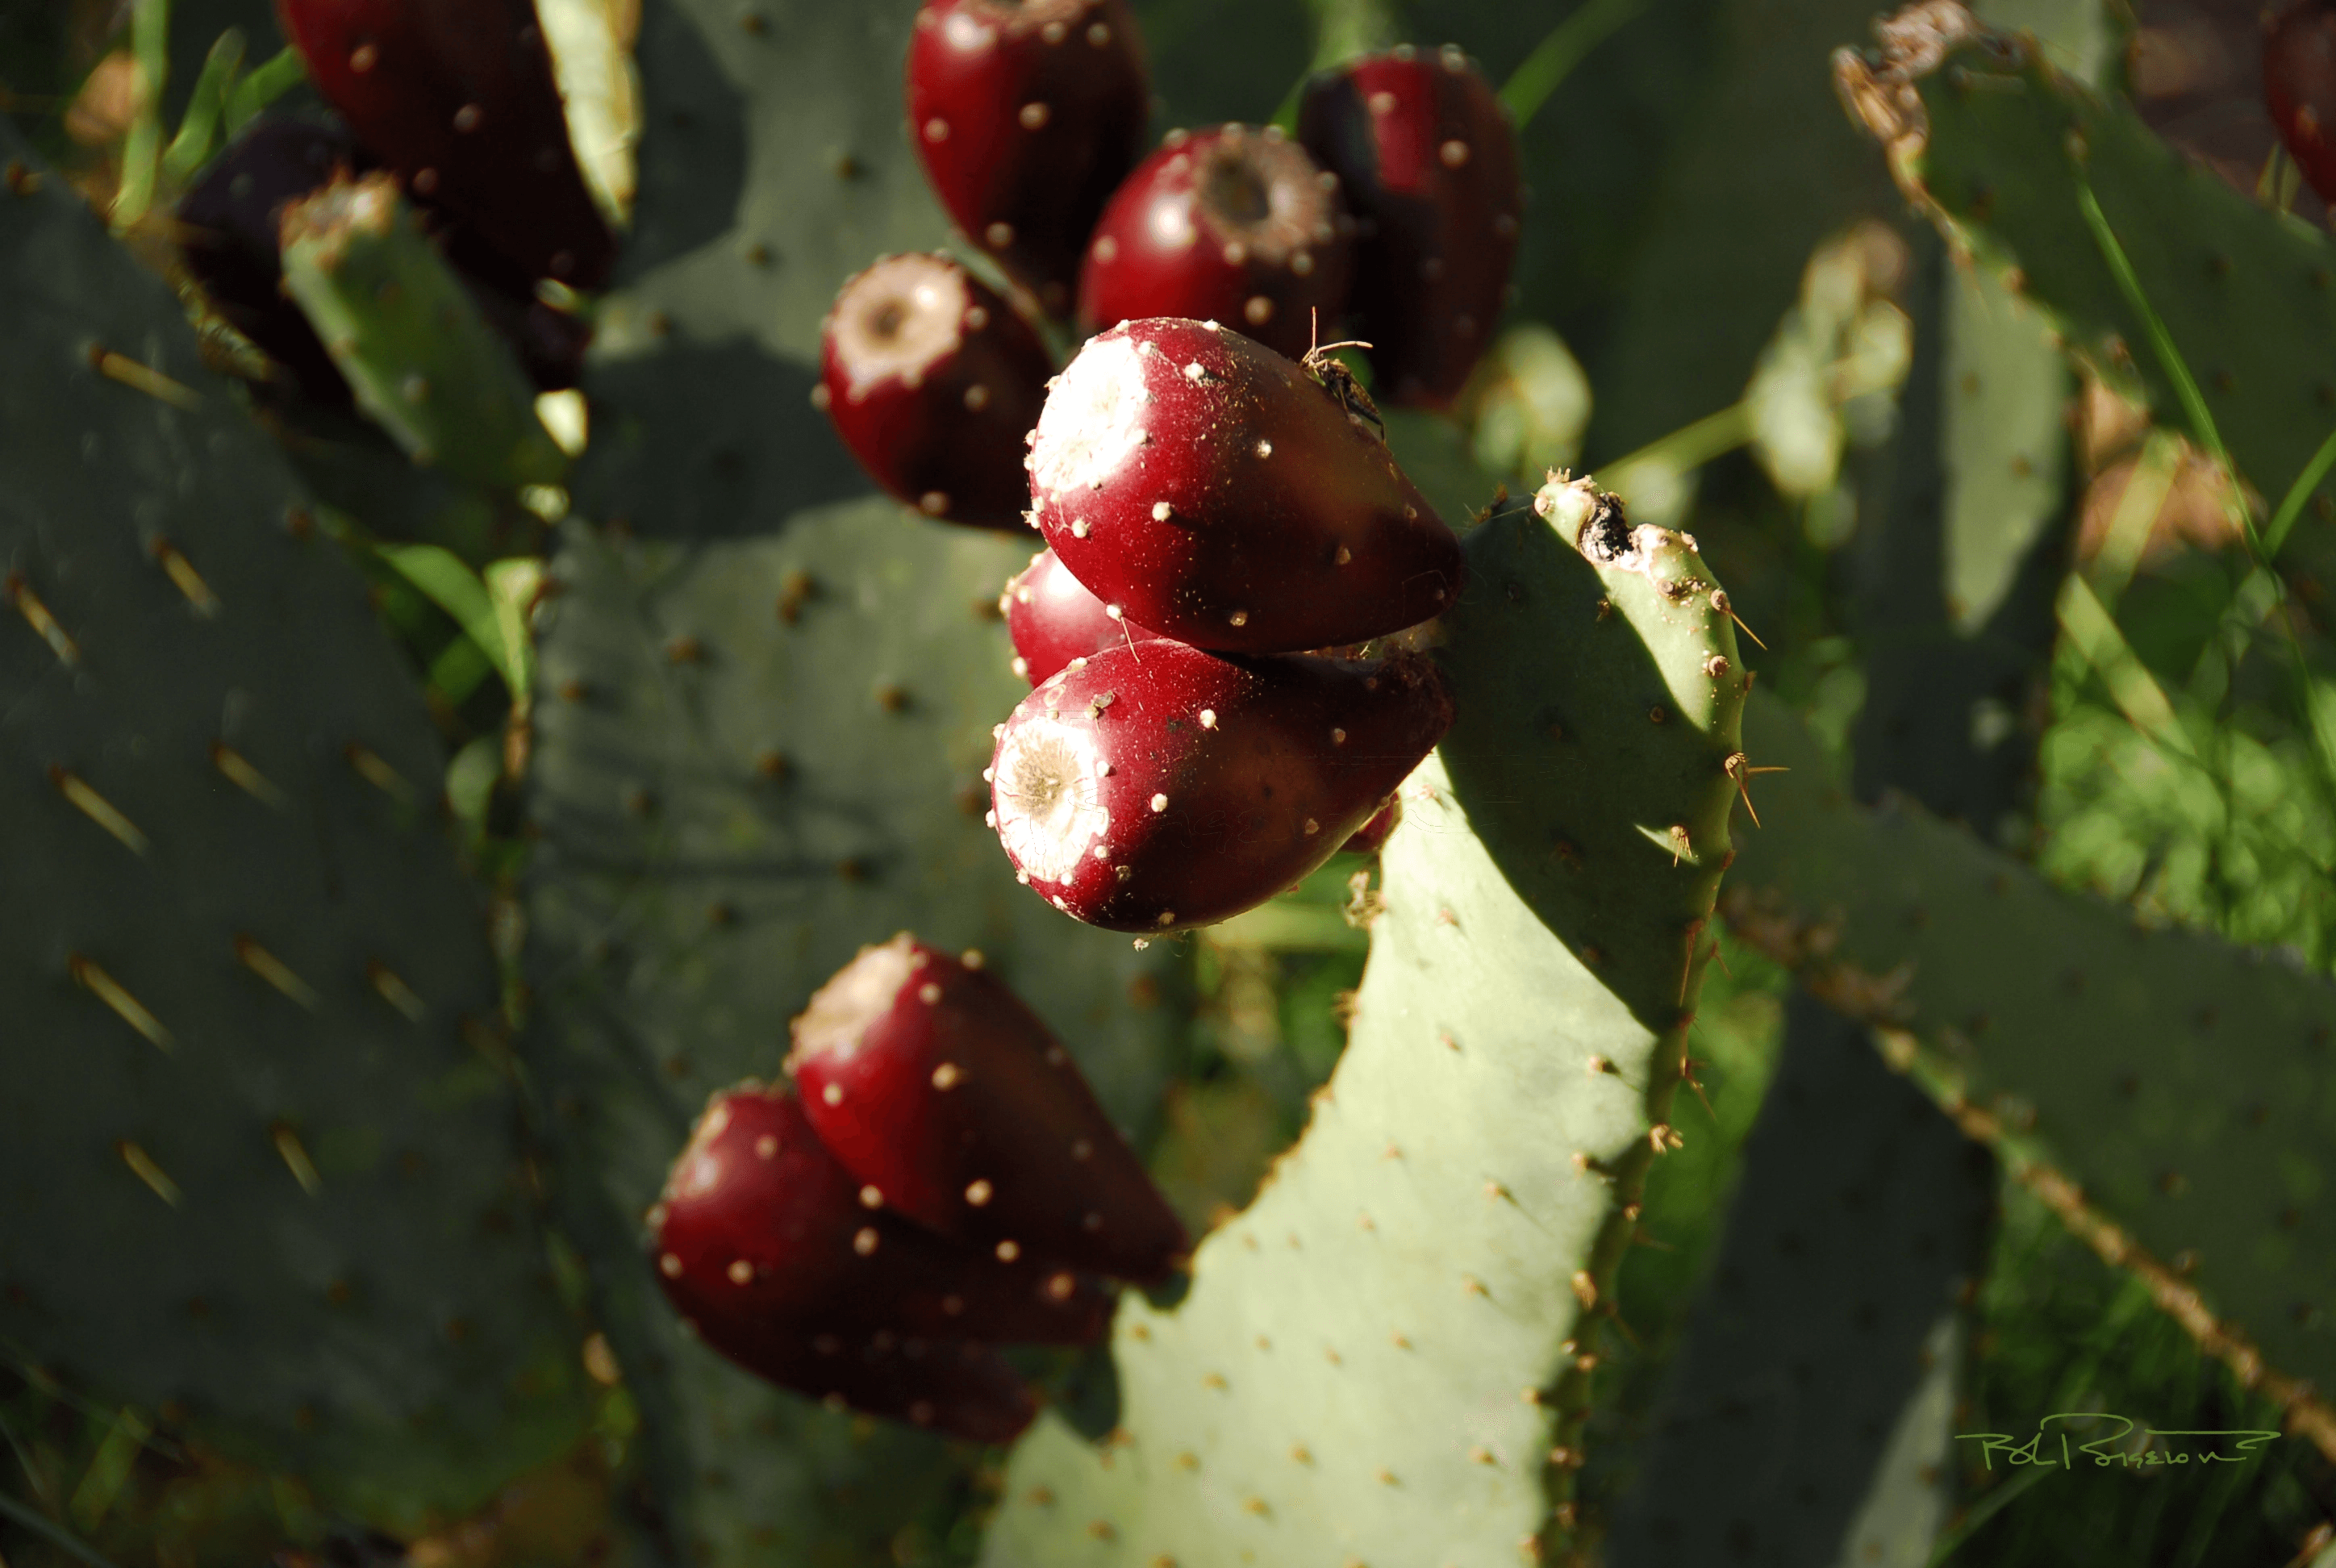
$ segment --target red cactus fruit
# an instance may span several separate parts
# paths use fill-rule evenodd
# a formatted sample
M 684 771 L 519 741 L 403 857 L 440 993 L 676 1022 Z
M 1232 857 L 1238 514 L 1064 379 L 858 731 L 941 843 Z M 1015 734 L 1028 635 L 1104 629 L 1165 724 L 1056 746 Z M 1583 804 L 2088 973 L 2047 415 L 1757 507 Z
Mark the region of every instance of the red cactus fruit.
M 2263 72 L 2267 107 L 2292 157 L 2321 200 L 2336 204 L 2336 0 L 2298 0 L 2266 20 Z
M 1034 555 L 1025 570 L 1009 579 L 1000 596 L 999 608 L 1016 651 L 1013 670 L 1035 686 L 1073 661 L 1112 648 L 1156 638 L 1160 634 L 1122 618 L 1109 616 L 1105 603 L 1077 580 L 1050 549 Z
M 1019 878 L 1067 914 L 1109 930 L 1154 931 L 1208 925 L 1258 905 L 1321 865 L 1368 819 L 1450 726 L 1451 696 L 1431 659 L 1420 654 L 1351 662 L 1309 657 L 1226 657 L 1164 639 L 1103 652 L 1041 684 L 1000 728 L 992 770 L 994 826 Z
M 941 204 L 971 241 L 988 252 L 1049 316 L 1067 315 L 1085 240 L 1104 206 L 1141 152 L 1149 111 L 1149 84 L 1137 24 L 1124 0 L 928 0 L 918 15 L 907 60 L 906 93 L 910 135 Z
M 1427 619 L 1455 602 L 1464 574 L 1459 544 L 1348 399 L 1318 382 L 1300 365 L 1218 324 L 1171 318 L 1126 322 L 1091 339 L 1055 383 L 1037 424 L 1028 464 L 1036 522 L 1066 567 L 1122 616 L 1196 647 L 1242 652 L 1294 651 L 1366 640 Z
M 880 1329 L 900 1335 L 995 1342 L 1089 1343 L 1102 1337 L 1111 1307 L 1106 1295 L 1069 1271 L 952 1243 L 887 1212 L 887 1202 L 852 1174 L 821 1144 L 792 1088 L 750 1085 L 714 1096 L 651 1213 L 658 1274 L 675 1307 L 693 1321 L 738 1323 L 769 1334 L 864 1336 Z
M 302 54 L 317 91 L 346 119 L 359 142 L 397 174 L 414 197 L 455 217 L 529 278 L 552 278 L 583 289 L 604 283 L 615 259 L 616 241 L 589 192 L 572 149 L 550 54 L 531 0 L 275 0 L 282 32 Z
M 1428 53 L 1406 45 L 1359 59 L 1309 81 L 1299 109 L 1299 139 L 1321 165 L 1337 174 L 1359 224 L 1350 312 L 1354 333 L 1369 343 L 1377 391 L 1396 404 L 1441 408 L 1453 399 L 1488 346 L 1504 305 L 1517 245 L 1523 197 L 1514 126 L 1489 80 L 1456 47 Z
M 1176 132 L 1119 188 L 1098 223 L 1081 273 L 1079 315 L 1088 332 L 1124 320 L 1164 316 L 1221 320 L 1293 360 L 1303 356 L 1313 344 L 1313 322 L 1335 325 L 1344 310 L 1351 268 L 1348 218 L 1338 197 L 1338 181 L 1280 131 L 1232 124 L 1193 134 Z
M 1342 852 L 1364 855 L 1377 855 L 1400 820 L 1400 798 L 1390 798 L 1342 845 Z
M 967 1342 L 903 1339 L 881 1329 L 871 1334 L 820 1333 L 813 1336 L 716 1312 L 691 1320 L 701 1339 L 730 1360 L 778 1385 L 822 1400 L 833 1408 L 848 1408 L 900 1420 L 953 1437 L 991 1445 L 1011 1442 L 1036 1417 L 1037 1404 L 1018 1375 L 992 1349 Z
M 793 1026 L 793 1050 L 788 1060 L 813 1128 L 839 1162 L 881 1193 L 885 1206 L 967 1245 L 1007 1251 L 1046 1263 L 1152 1284 L 1168 1277 L 1190 1245 L 1182 1226 L 1096 1100 L 1072 1058 L 1034 1013 L 970 953 L 961 960 L 901 933 L 882 946 L 867 946 L 819 991 Z
M 813 394 L 861 464 L 884 490 L 931 516 L 956 522 L 1021 531 L 1028 498 L 1024 442 L 1043 404 L 1052 361 L 1032 327 L 1005 299 L 946 256 L 912 253 L 886 257 L 844 283 L 822 326 L 822 384 Z

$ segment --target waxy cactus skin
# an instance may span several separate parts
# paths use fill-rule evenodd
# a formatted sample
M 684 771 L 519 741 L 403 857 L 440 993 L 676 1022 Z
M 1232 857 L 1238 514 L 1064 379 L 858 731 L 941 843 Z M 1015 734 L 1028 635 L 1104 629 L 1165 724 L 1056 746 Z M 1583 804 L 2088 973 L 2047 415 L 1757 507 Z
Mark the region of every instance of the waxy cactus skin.
M 1430 619 L 1455 602 L 1464 578 L 1459 543 L 1371 428 L 1297 364 L 1220 324 L 1169 318 L 1128 322 L 1094 337 L 1056 381 L 1037 425 L 1029 462 L 1036 523 L 1066 567 L 1121 615 L 1194 647 L 1246 653 L 1290 652 L 1364 641 Z
M 1123 0 L 930 0 L 918 15 L 906 64 L 909 133 L 942 205 L 970 241 L 988 253 L 1053 317 L 1069 314 L 1083 248 L 1100 212 L 1139 156 L 1149 113 L 1149 81 L 1134 17 Z
M 1313 344 L 1315 324 L 1335 326 L 1344 309 L 1351 274 L 1350 222 L 1338 197 L 1338 181 L 1277 130 L 1231 124 L 1195 133 L 1176 132 L 1123 183 L 1098 222 L 1081 272 L 1079 316 L 1088 332 L 1128 319 L 1169 317 L 1220 320 L 1291 359 L 1302 358 Z
M 1359 225 L 1348 330 L 1369 344 L 1377 395 L 1397 404 L 1443 408 L 1455 397 L 1491 342 L 1505 297 L 1517 245 L 1523 196 L 1514 129 L 1493 86 L 1460 50 L 1423 51 L 1406 45 L 1355 61 L 1309 82 L 1299 114 L 1299 139 L 1322 165 L 1338 175 Z
M 866 947 L 817 994 L 793 1027 L 794 1048 L 788 1064 L 812 1125 L 823 1144 L 859 1180 L 881 1192 L 886 1207 L 965 1244 L 1146 1284 L 1167 1279 L 1190 1245 L 1183 1228 L 1063 1047 L 1041 1020 L 970 952 L 962 960 L 901 933 L 884 945 Z
M 1423 655 L 1377 661 L 1343 661 L 1304 656 L 1226 657 L 1163 639 L 1099 654 L 1041 684 L 1002 726 L 992 766 L 993 823 L 1019 878 L 1065 912 L 1088 923 L 1126 931 L 1160 931 L 1208 925 L 1262 903 L 1323 863 L 1370 818 L 1450 726 L 1454 707 L 1443 677 Z
M 667 1295 L 686 1317 L 748 1323 L 808 1339 L 818 1334 L 864 1335 L 881 1329 L 901 1335 L 993 1342 L 1085 1343 L 1101 1337 L 1109 1304 L 1099 1290 L 1069 1274 L 947 1242 L 893 1214 L 822 1145 L 793 1092 L 749 1086 L 715 1096 L 675 1166 L 652 1219 L 656 1263 Z
M 710 1310 L 693 1320 L 697 1336 L 718 1353 L 767 1380 L 838 1407 L 892 1418 L 970 1441 L 991 1444 L 1011 1443 L 1037 1416 L 1037 1403 L 1018 1375 L 994 1349 L 969 1342 L 903 1338 L 883 1330 L 861 1334 L 824 1333 L 810 1337 Z
M 573 151 L 550 60 L 531 0 L 276 0 L 284 35 L 301 52 L 316 89 L 347 122 L 356 140 L 399 177 L 411 195 L 453 216 L 527 278 L 550 278 L 582 289 L 605 283 L 616 255 L 616 241 L 589 192 Z
M 937 519 L 980 526 L 1021 531 L 1028 501 L 1023 441 L 1043 405 L 1051 363 L 1034 330 L 1009 303 L 947 256 L 910 254 L 885 258 L 845 283 L 822 325 L 822 383 L 816 395 L 844 443 L 885 491 Z
M 1105 604 L 1067 570 L 1051 549 L 1034 555 L 1028 566 L 1007 583 L 998 605 L 1016 651 L 1014 671 L 1034 686 L 1076 660 L 1109 648 L 1153 638 L 1159 634 L 1123 618 L 1110 617 Z

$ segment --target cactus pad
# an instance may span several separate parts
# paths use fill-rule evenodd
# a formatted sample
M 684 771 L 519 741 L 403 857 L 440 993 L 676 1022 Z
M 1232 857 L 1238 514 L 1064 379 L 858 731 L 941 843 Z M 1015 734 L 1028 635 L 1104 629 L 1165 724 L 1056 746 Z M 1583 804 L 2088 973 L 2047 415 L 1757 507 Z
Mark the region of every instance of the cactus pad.
M 1816 744 L 1779 704 L 1755 701 L 1747 726 L 1757 758 L 1793 770 L 1760 783 L 1764 832 L 1746 837 L 1724 907 L 1734 930 L 1796 969 L 1811 990 L 1854 1018 L 1889 1027 L 1955 1109 L 1983 1109 L 2014 1148 L 2040 1151 L 2142 1250 L 2193 1267 L 2192 1283 L 2220 1317 L 2203 1326 L 2227 1350 L 2236 1330 L 2259 1349 L 2255 1369 L 2336 1383 L 2336 1222 L 2324 1203 L 2335 1145 L 2336 989 L 2278 959 L 2246 953 L 2200 935 L 2141 927 L 2127 911 L 2050 888 L 2027 868 L 1901 802 L 1869 810 L 1847 802 Z
M 279 456 L 205 371 L 175 299 L 116 247 L 63 180 L 0 195 L 0 808 L 11 829 L 9 920 L 0 924 L 0 1008 L 9 1020 L 0 1086 L 0 1343 L 96 1395 L 161 1410 L 207 1442 L 310 1479 L 329 1504 L 399 1529 L 470 1507 L 580 1437 L 590 1409 L 574 1326 L 552 1285 L 494 1025 L 499 996 L 482 906 L 438 829 L 434 805 L 443 758 L 419 693 L 369 611 L 358 577 L 313 528 Z M 0 126 L 0 155 L 24 152 Z
M 1596 1339 L 1646 1166 L 1677 1136 L 1665 1123 L 1728 835 L 1728 775 L 1743 685 L 1724 601 L 1682 537 L 1591 521 L 1587 551 L 1572 548 L 1587 487 L 1552 486 L 1562 528 L 1526 515 L 1485 525 L 1468 541 L 1470 590 L 1445 621 L 1444 660 L 1461 716 L 1443 746 L 1405 785 L 1403 819 L 1381 853 L 1385 877 L 1348 1046 L 1304 1134 L 1252 1205 L 1202 1242 L 1190 1295 L 1173 1309 L 1127 1300 L 1115 1327 L 1123 1424 L 1098 1447 L 1045 1416 L 1017 1451 L 985 1562 L 1351 1563 L 1516 1561 L 1518 1549 L 1564 1531 Z

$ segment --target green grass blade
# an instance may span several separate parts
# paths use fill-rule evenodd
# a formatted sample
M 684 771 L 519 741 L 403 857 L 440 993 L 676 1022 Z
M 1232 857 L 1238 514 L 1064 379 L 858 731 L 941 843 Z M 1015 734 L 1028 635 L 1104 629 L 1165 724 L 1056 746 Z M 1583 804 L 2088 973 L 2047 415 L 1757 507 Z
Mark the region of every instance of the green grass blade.
M 241 31 L 230 27 L 222 33 L 209 53 L 196 83 L 180 129 L 162 155 L 162 189 L 174 192 L 188 184 L 218 146 L 225 111 L 245 56 L 246 44 Z
M 1514 71 L 1499 93 L 1521 132 L 1574 68 L 1602 42 L 1642 10 L 1648 0 L 1587 0 L 1558 24 Z
M 455 621 L 516 697 L 527 690 L 528 674 L 512 657 L 495 598 L 482 580 L 452 552 L 435 545 L 406 544 L 380 547 L 381 557 Z
M 289 46 L 248 73 L 237 83 L 227 99 L 222 136 L 231 139 L 265 108 L 307 78 L 305 63 L 296 49 Z
M 2127 303 L 2143 325 L 2155 355 L 2175 390 L 2195 435 L 2225 473 L 2237 472 L 2200 387 L 2162 320 L 2146 297 L 2133 266 L 2107 220 L 2088 181 L 2079 175 L 2076 181 L 2077 201 L 2106 263 Z M 2251 553 L 2260 560 L 2264 557 L 2243 503 L 2234 502 L 2233 518 Z
M 2275 559 L 2308 500 L 2336 461 L 2336 432 L 2331 432 L 2297 478 L 2262 534 L 2262 548 L 2266 560 Z

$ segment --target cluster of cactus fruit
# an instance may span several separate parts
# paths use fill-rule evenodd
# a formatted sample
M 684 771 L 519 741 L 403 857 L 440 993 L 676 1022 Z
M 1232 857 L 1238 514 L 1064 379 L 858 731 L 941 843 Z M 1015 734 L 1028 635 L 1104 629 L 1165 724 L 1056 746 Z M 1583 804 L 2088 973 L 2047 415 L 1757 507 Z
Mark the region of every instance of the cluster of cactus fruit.
M 1028 1389 L 989 1346 L 1000 1343 L 1083 1344 L 1101 1339 L 1110 1306 L 1093 1276 L 1157 1284 L 1178 1265 L 1188 1244 L 1182 1228 L 1058 1042 L 971 950 L 956 958 L 902 935 L 868 949 L 824 986 L 793 1024 L 789 1086 L 746 1085 L 713 1096 L 651 1217 L 658 1270 L 672 1302 L 707 1345 L 774 1382 L 845 1406 L 984 1442 L 1011 1441 L 1036 1414 Z
M 861 950 L 795 1014 L 783 1076 L 713 1095 L 636 1237 L 652 1174 L 599 1232 L 582 1223 L 589 1143 L 551 1144 L 601 1315 L 655 1428 L 687 1425 L 620 1281 L 735 1367 L 819 1402 L 1014 1451 L 986 1549 L 998 1563 L 1298 1561 L 1280 1527 L 1310 1530 L 1308 1561 L 1488 1560 L 1569 1537 L 1601 1346 L 1652 1165 L 1682 1140 L 1669 1122 L 1714 922 L 1724 918 L 1931 1076 L 2032 1101 L 2021 1170 L 2056 1159 L 2129 1228 L 2134 1267 L 2198 1243 L 2196 1220 L 2160 1204 L 2166 1161 L 2264 1227 L 2250 1257 L 2210 1244 L 2186 1310 L 2210 1343 L 2310 1376 L 2331 1364 L 2295 1292 L 2326 1304 L 2325 1222 L 2303 1216 L 2330 1125 L 2321 1111 L 2327 989 L 2182 938 L 2116 998 L 2117 1043 L 2056 990 L 2002 1008 L 2042 953 L 2109 954 L 2126 934 L 1952 828 L 1848 803 L 1777 707 L 1755 707 L 1728 597 L 1691 535 L 1630 522 L 1616 496 L 1559 472 L 1523 508 L 1458 536 L 1395 458 L 1379 407 L 1448 411 L 1492 341 L 1521 234 L 1520 151 L 1503 98 L 1458 49 L 1387 48 L 1314 74 L 1289 123 L 1171 131 L 1149 155 L 1146 49 L 1126 0 L 927 0 L 906 34 L 906 142 L 972 256 L 890 254 L 847 282 L 824 319 L 813 400 L 872 480 L 966 560 L 1034 529 L 1046 544 L 995 601 L 1026 694 L 962 770 L 949 821 L 1055 911 L 1137 942 L 1251 911 L 1348 849 L 1387 858 L 1349 912 L 1373 950 L 1338 1074 L 1256 1204 L 1193 1243 L 1074 1059 L 1085 1045 L 1022 961 L 1011 916 L 935 911 L 993 954 L 900 936 Z M 628 193 L 582 158 L 536 0 L 275 0 L 277 17 L 336 118 L 262 115 L 188 187 L 170 232 L 203 307 L 265 356 L 258 404 L 357 405 L 416 460 L 489 490 L 558 482 L 567 460 L 529 414 L 530 394 L 576 386 L 620 253 Z M 2075 347 L 2142 340 L 2069 230 L 2040 154 L 1999 199 L 1973 169 L 1995 149 L 2068 145 L 2130 240 L 2128 192 L 2145 190 L 2299 279 L 2327 265 L 2327 242 L 2160 176 L 2122 120 L 2039 60 L 1935 0 L 1836 70 L 1925 211 L 2022 271 Z M 53 663 L 113 679 L 98 613 L 44 533 L 0 508 L 8 608 L 40 636 L 33 722 L 62 757 L 17 795 L 145 862 L 157 806 L 75 731 Z M 456 1360 L 317 1450 L 362 1473 L 375 1433 L 434 1420 L 501 1461 L 581 1431 L 577 1377 L 535 1367 L 569 1326 L 516 1247 L 455 1319 L 540 1382 L 517 1417 L 462 1404 Z M 2134 1119 L 2122 1046 L 2219 1010 L 2258 1080 L 2292 1074 L 2295 1137 L 2228 1137 Z M 2336 0 L 2302 0 L 2269 25 L 2266 100 L 2305 178 L 2336 198 Z M 341 735 L 325 798 L 371 849 L 364 886 L 422 885 L 433 939 L 467 919 L 405 816 L 389 836 L 343 774 L 404 804 L 433 760 L 408 735 L 397 766 Z M 202 1053 L 239 1031 L 198 1024 L 211 974 L 178 995 L 79 935 L 33 1014 L 92 997 L 139 1049 Z M 163 571 L 199 631 L 268 592 L 307 521 L 243 567 L 192 568 L 177 522 L 78 580 Z M 1111 1346 L 1121 1406 L 1100 1446 L 1046 1412 L 1025 1348 Z M 448 1046 L 492 1005 L 486 947 L 456 940 L 441 1000 L 367 959 L 369 992 Z M 304 1135 L 269 1090 L 259 1124 L 306 1203 L 359 1186 L 354 1139 Z M 2232 424 L 2235 467 L 2275 492 L 2322 434 L 2250 379 L 2236 394 L 2280 415 Z M 569 550 L 564 712 L 622 707 L 601 680 L 616 644 Z M 207 1198 L 193 1146 L 108 1132 L 138 1204 Z M 289 965 L 238 926 L 223 950 L 303 1017 L 347 1006 L 286 932 Z M 1796 770 L 1742 865 L 1729 837 L 1748 725 Z M 789 557 L 758 630 L 797 637 L 842 599 Z M 2138 242 L 2134 257 L 2179 338 L 2224 299 Z M 2185 1041 L 2164 1049 L 2197 1117 L 2243 1115 Z M 462 1131 L 503 1183 L 502 1102 L 466 1086 Z M 578 1076 L 534 1023 L 550 1125 L 578 1117 Z M 2274 1374 L 2292 1423 L 2336 1455 L 2336 1418 L 2307 1383 Z M 218 1419 L 297 1453 L 290 1416 L 228 1391 Z M 431 1261 L 467 1271 L 474 1236 L 402 1269 L 413 1321 L 439 1310 Z M 210 765 L 269 810 L 287 797 L 208 727 Z M 689 628 L 654 657 L 677 681 L 729 673 Z M 87 904 L 116 884 L 75 874 L 76 839 L 32 883 Z M 765 750 L 730 836 L 805 765 Z M 120 422 L 141 453 L 180 441 L 176 403 Z M 228 703 L 301 672 L 267 643 Z M 65 1269 L 34 1342 L 60 1343 L 82 1272 Z M 839 511 L 784 541 L 808 553 L 865 519 Z M 317 933 L 358 928 L 319 871 Z M 316 760 L 229 736 L 288 781 Z M 2008 1125 L 1948 1088 L 1950 1110 L 1990 1140 Z M 539 796 L 530 808 L 555 855 L 575 830 Z M 409 1492 L 470 1502 L 444 1460 Z M 145 1355 L 126 1398 L 176 1398 Z M 663 803 L 628 780 L 627 820 L 653 823 Z M 688 1115 L 679 1108 L 651 1135 L 661 1171 Z M 577 941 L 582 969 L 640 934 Z
M 935 0 L 918 13 L 907 67 L 908 123 L 935 191 L 962 230 L 1004 270 L 1011 300 L 944 255 L 888 256 L 845 284 L 825 322 L 819 402 L 877 482 L 932 517 L 980 526 L 1035 526 L 1048 544 L 999 601 L 1030 696 L 998 730 L 989 817 L 1021 881 L 1080 920 L 1140 933 L 1206 926 L 1256 906 L 1320 865 L 1374 819 L 1451 723 L 1451 695 L 1416 651 L 1363 653 L 1454 605 L 1465 581 L 1457 540 L 1388 453 L 1378 410 L 1334 350 L 1368 349 L 1383 392 L 1405 404 L 1447 404 L 1480 357 L 1507 287 L 1522 199 L 1514 133 L 1493 88 L 1460 51 L 1401 48 L 1355 61 L 1309 83 L 1294 142 L 1274 126 L 1177 131 L 1136 164 L 1149 86 L 1134 19 L 1117 0 Z M 1065 317 L 1074 304 L 1087 341 L 1058 376 L 1027 311 Z M 1368 338 L 1322 344 L 1324 321 Z

